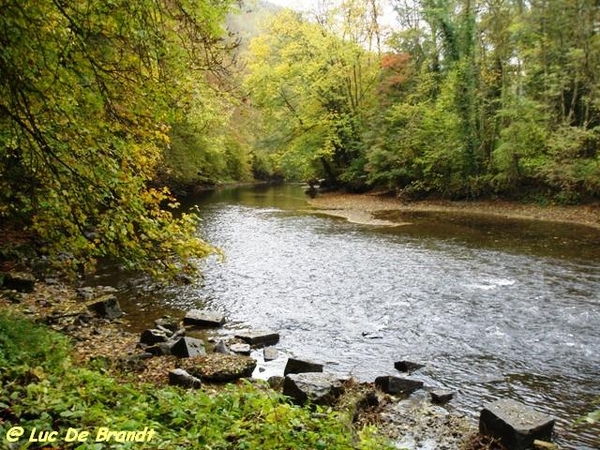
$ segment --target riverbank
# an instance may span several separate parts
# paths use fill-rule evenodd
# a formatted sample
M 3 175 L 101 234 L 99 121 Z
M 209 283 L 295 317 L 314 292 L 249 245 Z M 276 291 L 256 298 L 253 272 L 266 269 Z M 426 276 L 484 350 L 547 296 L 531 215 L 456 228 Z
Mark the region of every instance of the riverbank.
M 103 396 L 87 407 L 95 410 L 111 407 L 104 401 L 112 395 L 122 395 L 121 389 L 128 390 L 128 407 L 133 407 L 137 397 L 147 399 L 150 391 L 166 395 L 174 388 L 168 387 L 167 373 L 177 366 L 175 357 L 166 357 L 137 359 L 139 335 L 123 331 L 128 318 L 112 319 L 100 318 L 86 312 L 82 295 L 90 288 L 78 289 L 69 284 L 53 280 L 49 283 L 37 282 L 32 293 L 0 292 L 0 340 L 6 344 L 5 334 L 11 334 L 11 328 L 6 325 L 8 317 L 27 317 L 31 325 L 18 325 L 26 332 L 18 332 L 10 338 L 17 342 L 12 346 L 23 350 L 24 358 L 17 367 L 44 367 L 44 374 L 37 369 L 33 384 L 56 377 L 55 386 L 47 397 L 55 400 L 60 396 L 60 402 L 37 402 L 34 409 L 41 414 L 55 414 L 54 407 L 62 408 L 77 402 L 79 377 L 85 378 L 88 388 L 98 385 L 104 392 Z M 227 403 L 233 398 L 254 396 L 257 410 L 248 409 L 236 419 L 243 425 L 252 423 L 254 414 L 265 416 L 272 409 L 279 410 L 283 408 L 294 420 L 308 424 L 331 449 L 367 448 L 377 442 L 377 448 L 388 448 L 382 437 L 415 449 L 432 442 L 443 444 L 448 448 L 479 449 L 498 448 L 494 442 L 481 438 L 472 423 L 465 417 L 453 414 L 442 407 L 431 404 L 427 392 L 423 391 L 412 396 L 410 401 L 403 402 L 387 394 L 377 393 L 379 400 L 373 407 L 360 406 L 364 396 L 377 392 L 372 384 L 351 382 L 346 386 L 344 396 L 333 405 L 333 413 L 312 415 L 309 408 L 293 408 L 276 390 L 272 390 L 262 383 L 251 381 L 228 385 L 205 384 L 195 395 L 200 395 L 204 402 Z M 35 327 L 37 334 L 46 336 L 44 331 L 32 323 L 41 323 L 70 340 L 68 345 L 60 344 L 62 361 L 52 361 L 53 369 L 47 368 L 42 360 L 31 359 L 30 352 L 45 358 L 46 352 L 54 353 L 48 345 L 44 346 L 30 340 L 28 327 Z M 299 436 L 297 441 L 280 446 L 276 443 L 268 448 L 309 448 L 304 446 L 309 440 Z M 177 435 L 177 427 L 166 426 L 157 431 L 159 440 Z M 29 420 L 16 415 L 6 425 L 33 428 Z M 184 395 L 173 406 L 174 410 L 183 411 L 194 401 Z M 80 411 L 69 422 L 69 427 L 78 429 L 86 411 Z M 11 382 L 11 364 L 7 364 L 7 374 L 0 374 L 0 385 Z M 206 411 L 216 424 L 225 421 L 217 412 Z M 16 410 L 29 405 L 26 398 L 21 404 L 11 400 L 10 405 Z M 215 429 L 215 439 L 230 439 L 225 430 L 218 434 Z M 148 425 L 143 419 L 136 419 L 136 426 L 141 430 Z M 103 424 L 88 421 L 86 427 L 96 429 Z M 111 428 L 118 431 L 122 425 L 112 423 Z M 258 432 L 270 424 L 260 422 Z M 70 376 L 65 378 L 62 371 L 67 367 Z M 186 434 L 181 436 L 182 441 L 194 437 Z M 17 383 L 11 389 L 26 389 Z M 58 436 L 65 436 L 66 430 L 61 428 Z M 99 292 L 110 292 L 110 288 L 101 288 Z M 149 422 L 153 413 L 145 411 Z M 39 339 L 56 339 L 50 336 Z M 0 420 L 0 432 L 4 431 Z M 376 424 L 378 431 L 371 427 Z
M 168 357 L 138 359 L 137 337 L 122 330 L 125 319 L 110 320 L 96 317 L 82 309 L 81 290 L 77 291 L 72 286 L 55 281 L 50 284 L 37 282 L 33 293 L 0 290 L 0 436 L 0 441 L 9 448 L 45 448 L 49 446 L 67 449 L 107 445 L 131 448 L 164 448 L 217 449 L 244 448 L 293 449 L 322 448 L 345 450 L 373 448 L 392 449 L 371 425 L 352 424 L 352 416 L 348 410 L 316 410 L 291 404 L 286 398 L 263 383 L 247 380 L 221 385 L 202 384 L 202 388 L 190 389 L 170 386 L 155 373 L 166 372 L 171 363 Z
M 378 193 L 358 194 L 326 193 L 308 201 L 310 206 L 318 213 L 344 218 L 351 222 L 370 225 L 391 226 L 401 226 L 403 222 L 385 218 L 385 212 L 392 211 L 419 212 L 442 212 L 475 215 L 495 216 L 508 219 L 538 220 L 583 225 L 600 229 L 600 204 L 580 205 L 573 206 L 553 205 L 542 206 L 535 204 L 520 203 L 503 200 L 455 201 L 441 200 L 428 200 L 409 202 L 402 201 L 395 197 Z

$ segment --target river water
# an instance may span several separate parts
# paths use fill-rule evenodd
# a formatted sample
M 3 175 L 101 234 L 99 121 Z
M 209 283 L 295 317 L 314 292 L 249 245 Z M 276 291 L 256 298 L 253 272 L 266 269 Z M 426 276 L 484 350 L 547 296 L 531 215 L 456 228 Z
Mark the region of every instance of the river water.
M 476 419 L 483 403 L 505 397 L 521 401 L 556 418 L 557 442 L 567 449 L 600 449 L 600 425 L 576 424 L 578 419 L 594 408 L 592 403 L 600 397 L 600 231 L 588 227 L 447 214 L 387 214 L 387 218 L 411 224 L 395 227 L 360 225 L 310 212 L 301 186 L 226 189 L 204 194 L 190 202 L 199 205 L 202 217 L 201 235 L 225 252 L 225 262 L 212 258 L 204 263 L 204 282 L 148 293 L 132 282 L 124 291 L 124 309 L 144 324 L 166 312 L 178 314 L 191 307 L 205 307 L 226 313 L 232 327 L 270 328 L 281 333 L 280 349 L 289 355 L 325 363 L 326 371 L 351 375 L 367 382 L 382 374 L 397 374 L 392 363 L 401 359 L 426 363 L 425 368 L 411 375 L 429 386 L 448 388 L 458 393 L 450 406 Z M 282 369 L 282 362 L 274 362 L 268 373 Z

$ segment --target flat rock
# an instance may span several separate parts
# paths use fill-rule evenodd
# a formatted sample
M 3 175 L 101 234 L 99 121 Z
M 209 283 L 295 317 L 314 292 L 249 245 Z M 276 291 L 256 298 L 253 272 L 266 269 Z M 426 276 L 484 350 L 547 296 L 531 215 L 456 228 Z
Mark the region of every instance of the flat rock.
M 289 358 L 286 364 L 284 371 L 284 376 L 290 374 L 304 373 L 311 372 L 323 372 L 323 365 L 321 364 L 310 361 L 297 359 L 293 358 Z
M 279 351 L 274 347 L 265 347 L 263 351 L 263 357 L 266 362 L 276 360 L 279 356 Z
M 181 362 L 181 367 L 187 371 L 193 376 L 207 382 L 228 382 L 251 376 L 257 364 L 255 360 L 247 356 L 235 355 L 229 355 L 218 353 L 214 353 L 187 359 Z
M 238 354 L 249 356 L 251 352 L 251 347 L 249 344 L 245 343 L 237 343 L 229 346 L 229 348 L 233 353 Z
M 278 343 L 280 338 L 279 333 L 273 331 L 267 330 L 260 331 L 250 331 L 240 332 L 234 336 L 253 346 L 258 347 L 262 347 L 272 345 Z
M 183 320 L 185 325 L 191 325 L 208 328 L 212 328 L 221 327 L 225 322 L 225 317 L 221 314 L 216 312 L 194 309 L 187 312 Z
M 113 319 L 121 317 L 124 314 L 115 295 L 111 294 L 107 294 L 102 296 L 98 298 L 90 304 L 88 304 L 88 309 L 92 311 L 101 317 L 109 319 Z
M 439 389 L 437 389 L 430 392 L 431 400 L 434 403 L 439 404 L 443 404 L 449 402 L 454 396 L 454 392 L 447 390 Z
M 140 342 L 149 345 L 153 345 L 160 342 L 165 342 L 168 340 L 168 336 L 164 331 L 156 329 L 148 329 L 141 333 Z
M 7 289 L 14 290 L 18 292 L 25 293 L 29 293 L 33 292 L 35 285 L 36 281 L 35 277 L 31 274 L 23 272 L 9 272 L 4 275 L 3 283 L 3 287 Z
M 181 337 L 171 348 L 171 354 L 178 357 L 185 358 L 189 358 L 199 356 L 207 354 L 203 344 L 201 340 L 195 338 L 187 337 Z
M 174 385 L 181 386 L 187 388 L 200 388 L 202 384 L 201 380 L 191 375 L 186 371 L 182 369 L 178 368 L 173 370 L 169 372 L 169 384 Z
M 383 376 L 375 378 L 375 385 L 383 391 L 383 392 L 394 395 L 401 395 L 408 396 L 415 391 L 423 387 L 423 383 L 422 381 L 405 378 L 401 378 L 392 376 Z
M 424 367 L 424 364 L 414 362 L 410 361 L 402 360 L 394 363 L 394 366 L 398 371 L 403 372 L 412 372 Z
M 554 424 L 554 419 L 512 399 L 501 399 L 486 405 L 480 414 L 479 427 L 479 432 L 484 435 L 498 438 L 504 446 L 513 450 L 524 450 L 533 447 L 535 440 L 550 441 Z
M 294 402 L 299 405 L 303 405 L 308 402 L 313 404 L 324 405 L 330 405 L 336 398 L 340 396 L 343 390 L 343 380 L 334 375 L 320 372 L 306 372 L 308 373 L 290 374 L 285 377 L 283 385 L 283 394 L 291 397 Z

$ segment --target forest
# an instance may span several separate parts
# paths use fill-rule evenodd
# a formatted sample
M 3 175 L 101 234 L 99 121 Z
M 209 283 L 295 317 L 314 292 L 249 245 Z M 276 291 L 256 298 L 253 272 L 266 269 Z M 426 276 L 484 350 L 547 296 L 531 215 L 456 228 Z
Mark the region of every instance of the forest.
M 597 446 L 600 412 L 597 394 L 598 288 L 600 177 L 600 6 L 599 0 L 318 0 L 312 9 L 289 9 L 261 0 L 0 0 L 0 441 L 9 448 L 59 448 L 51 436 L 60 432 L 67 448 L 102 448 L 103 441 L 74 440 L 97 428 L 127 435 L 157 431 L 158 439 L 142 448 L 281 449 L 387 449 L 404 430 L 432 448 L 427 432 L 434 429 L 466 450 L 505 448 L 473 427 L 459 405 L 460 421 L 432 412 L 434 398 L 475 398 L 478 409 L 486 393 L 532 402 L 557 418 L 557 436 Z M 304 352 L 352 375 L 334 381 L 326 401 L 346 390 L 334 403 L 291 402 L 285 390 L 288 363 Z M 451 204 L 524 205 L 587 213 L 586 217 L 561 216 L 569 231 L 559 230 L 558 220 L 530 221 L 517 213 L 505 218 L 487 208 L 476 226 L 465 211 L 399 211 L 400 207 L 424 200 Z M 171 379 L 183 367 L 172 349 L 185 346 L 183 358 L 251 362 L 259 374 L 272 359 L 284 375 L 260 379 L 198 378 Z M 399 380 L 424 387 L 423 381 L 393 377 L 388 372 L 411 374 L 409 365 L 435 383 L 419 392 L 428 409 L 408 410 L 383 424 L 397 399 L 411 394 L 405 389 L 389 388 Z M 341 193 L 335 199 L 368 198 L 380 206 L 374 211 L 357 202 L 363 222 L 341 214 L 339 205 L 316 207 L 304 195 L 305 186 Z M 218 310 L 218 326 L 225 324 L 224 309 L 234 334 L 200 332 L 187 342 L 186 320 L 169 315 L 204 313 L 189 306 Z M 253 342 L 254 331 L 266 321 L 285 342 L 270 357 Z M 310 360 L 304 374 L 334 376 Z M 203 227 L 201 206 L 214 214 L 211 227 Z M 249 343 L 237 334 L 242 324 L 252 325 Z M 362 365 L 375 382 L 353 379 Z M 115 441 L 110 448 L 134 448 L 132 442 Z M 218 216 L 216 206 L 229 202 L 234 206 Z M 195 202 L 204 194 L 213 195 L 212 203 Z M 218 187 L 249 184 L 247 191 Z M 529 229 L 532 222 L 543 225 L 539 235 Z M 274 200 L 291 205 L 279 210 Z
M 543 203 L 571 204 L 597 200 L 600 193 L 600 84 L 600 20 L 597 2 L 586 0 L 391 0 L 385 9 L 379 0 L 324 2 L 314 11 L 299 12 L 260 2 L 164 0 L 3 1 L 0 22 L 0 216 L 5 232 L 23 232 L 56 267 L 84 270 L 100 258 L 112 257 L 127 266 L 163 275 L 192 268 L 190 262 L 215 250 L 193 234 L 195 216 L 177 213 L 177 195 L 226 182 L 257 180 L 320 180 L 324 186 L 358 192 L 376 188 L 408 201 L 432 196 L 453 199 L 499 197 Z

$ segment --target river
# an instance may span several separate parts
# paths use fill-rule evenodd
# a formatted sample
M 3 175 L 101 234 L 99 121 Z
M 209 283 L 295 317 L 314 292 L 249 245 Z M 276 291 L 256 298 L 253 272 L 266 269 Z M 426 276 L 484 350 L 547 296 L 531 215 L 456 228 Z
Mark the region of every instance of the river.
M 126 288 L 121 287 L 123 308 L 143 325 L 166 312 L 178 314 L 191 307 L 205 307 L 226 313 L 231 327 L 269 328 L 281 333 L 280 349 L 287 354 L 324 363 L 327 371 L 348 374 L 367 381 L 384 374 L 397 374 L 392 363 L 401 359 L 424 362 L 426 367 L 412 375 L 429 385 L 451 389 L 457 393 L 451 407 L 476 419 L 483 403 L 502 397 L 516 399 L 556 418 L 557 442 L 565 449 L 600 449 L 600 425 L 576 425 L 578 419 L 594 408 L 592 403 L 600 397 L 600 231 L 582 226 L 431 213 L 391 213 L 387 217 L 410 224 L 396 227 L 360 225 L 311 212 L 301 186 L 286 186 L 225 189 L 203 194 L 189 203 L 198 205 L 203 219 L 200 232 L 210 242 L 224 250 L 225 262 L 212 258 L 203 263 L 204 280 L 195 284 L 148 292 L 129 280 Z M 282 370 L 282 360 L 268 364 L 266 374 Z

